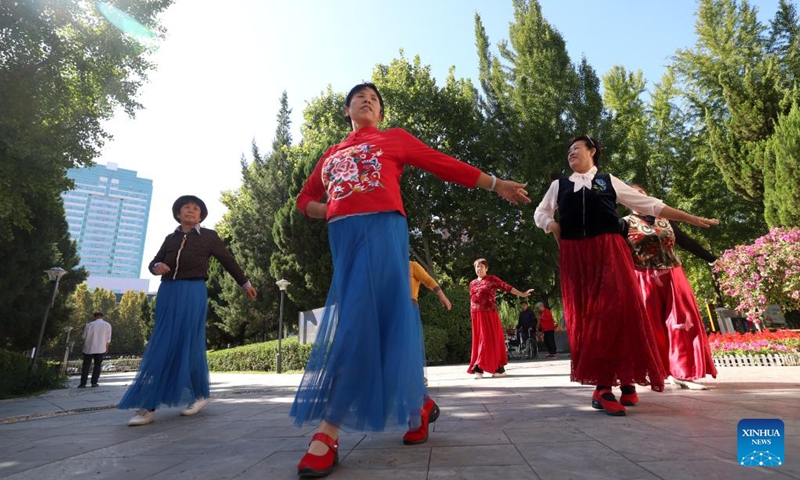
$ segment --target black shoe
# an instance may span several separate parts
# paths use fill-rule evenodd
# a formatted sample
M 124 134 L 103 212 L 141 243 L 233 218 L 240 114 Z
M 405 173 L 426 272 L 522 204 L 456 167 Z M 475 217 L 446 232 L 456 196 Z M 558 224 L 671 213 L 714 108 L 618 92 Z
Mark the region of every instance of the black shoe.
M 91 386 L 92 388 L 99 387 L 99 384 L 95 383 L 93 384 L 91 384 Z
M 86 388 L 86 385 L 85 384 L 81 384 L 76 387 L 78 388 Z

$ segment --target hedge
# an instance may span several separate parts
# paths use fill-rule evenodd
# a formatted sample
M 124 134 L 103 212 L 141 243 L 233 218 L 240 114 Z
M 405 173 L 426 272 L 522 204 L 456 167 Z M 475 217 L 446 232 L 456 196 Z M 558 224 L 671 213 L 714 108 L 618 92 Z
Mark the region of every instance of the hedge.
M 277 340 L 267 342 L 247 345 L 223 350 L 213 351 L 207 354 L 209 369 L 216 372 L 245 371 L 276 371 L 277 349 Z M 296 336 L 282 340 L 282 370 L 303 370 L 307 364 L 312 344 L 300 344 Z
M 437 295 L 423 288 L 420 292 L 420 314 L 422 319 L 428 365 L 437 365 L 467 363 L 470 361 L 472 332 L 470 310 L 470 300 L 468 287 L 460 285 L 449 285 L 443 287 L 446 295 L 453 305 L 450 311 L 441 306 Z
M 68 379 L 61 371 L 60 364 L 52 363 L 37 358 L 37 371 L 33 374 L 29 373 L 30 359 L 24 355 L 0 349 L 0 399 L 10 398 L 35 394 L 47 390 L 62 388 L 66 388 Z

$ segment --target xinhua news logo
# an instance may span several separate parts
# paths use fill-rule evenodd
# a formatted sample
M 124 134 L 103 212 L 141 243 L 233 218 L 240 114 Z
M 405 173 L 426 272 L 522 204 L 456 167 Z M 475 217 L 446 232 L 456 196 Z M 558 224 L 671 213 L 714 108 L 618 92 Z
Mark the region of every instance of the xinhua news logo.
M 743 466 L 781 466 L 784 462 L 784 422 L 778 419 L 743 419 L 737 425 L 738 446 L 737 450 L 739 463 Z

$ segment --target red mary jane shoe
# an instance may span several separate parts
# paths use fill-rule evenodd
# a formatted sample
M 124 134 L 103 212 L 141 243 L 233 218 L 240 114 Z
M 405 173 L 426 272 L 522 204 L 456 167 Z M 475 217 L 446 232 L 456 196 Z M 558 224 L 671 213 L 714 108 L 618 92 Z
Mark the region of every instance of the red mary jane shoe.
M 313 435 L 311 442 L 315 441 L 319 441 L 328 446 L 329 450 L 323 455 L 314 455 L 307 452 L 298 464 L 298 475 L 302 478 L 315 478 L 324 477 L 330 474 L 338 463 L 338 441 L 324 433 L 320 432 Z
M 638 395 L 635 390 L 631 393 L 622 393 L 620 397 L 620 403 L 624 406 L 635 406 L 639 401 Z
M 429 424 L 434 422 L 437 420 L 440 413 L 440 409 L 431 398 L 427 398 L 422 408 L 421 421 L 421 426 L 416 429 L 408 431 L 404 436 L 403 439 L 404 444 L 409 445 L 421 444 L 427 442 L 428 438 L 428 430 Z
M 626 408 L 617 401 L 610 389 L 596 390 L 595 388 L 592 399 L 592 407 L 599 410 L 603 410 L 606 414 L 614 416 L 626 416 Z

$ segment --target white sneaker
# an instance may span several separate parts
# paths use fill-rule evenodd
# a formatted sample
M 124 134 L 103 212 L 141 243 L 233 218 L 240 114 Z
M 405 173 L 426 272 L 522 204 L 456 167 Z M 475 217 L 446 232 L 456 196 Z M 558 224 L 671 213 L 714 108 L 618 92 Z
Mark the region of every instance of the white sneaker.
M 710 388 L 706 386 L 701 384 L 690 381 L 685 380 L 681 380 L 681 381 L 686 387 L 687 388 L 691 390 L 707 390 Z
M 198 399 L 187 406 L 187 408 L 181 411 L 180 416 L 190 416 L 194 415 L 199 412 L 210 402 L 210 398 L 205 398 L 201 399 Z
M 144 409 L 142 409 L 137 411 L 135 415 L 129 420 L 128 425 L 131 426 L 139 426 L 149 424 L 154 422 L 155 411 L 151 411 Z
M 504 371 L 504 372 L 498 373 L 494 373 L 493 372 L 492 377 L 504 377 L 509 375 Z
M 683 389 L 688 388 L 688 385 L 683 381 L 675 378 L 671 376 L 669 376 L 669 380 L 672 385 Z
M 475 372 L 474 375 L 474 379 L 482 379 L 483 377 L 483 372 Z

